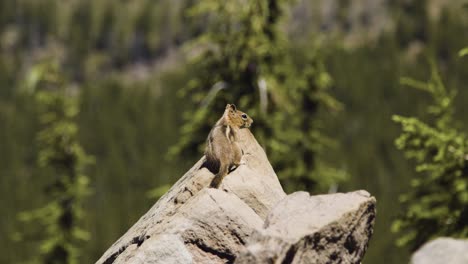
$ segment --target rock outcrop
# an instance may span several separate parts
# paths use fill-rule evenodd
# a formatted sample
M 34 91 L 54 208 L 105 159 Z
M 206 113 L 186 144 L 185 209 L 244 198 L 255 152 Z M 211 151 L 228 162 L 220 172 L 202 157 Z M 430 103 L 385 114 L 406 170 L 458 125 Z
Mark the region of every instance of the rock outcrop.
M 411 260 L 411 264 L 464 264 L 468 263 L 468 240 L 455 239 L 442 237 L 431 241 L 425 244 L 413 254 Z
M 375 199 L 370 197 L 369 193 L 363 191 L 353 192 L 354 193 L 310 196 L 305 192 L 296 192 L 286 197 L 275 206 L 267 217 L 263 229 L 255 229 L 248 242 L 247 247 L 239 255 L 235 263 L 360 263 L 367 247 L 367 243 L 372 233 L 372 229 L 375 216 Z
M 120 263 L 315 263 L 359 263 L 367 247 L 372 231 L 375 215 L 375 199 L 364 191 L 342 194 L 311 196 L 303 191 L 286 196 L 264 152 L 248 129 L 242 129 L 240 133 L 240 143 L 244 151 L 245 164 L 230 173 L 223 181 L 219 189 L 207 188 L 214 176 L 204 165 L 204 158 L 195 164 L 146 214 L 103 254 L 97 262 L 101 264 Z

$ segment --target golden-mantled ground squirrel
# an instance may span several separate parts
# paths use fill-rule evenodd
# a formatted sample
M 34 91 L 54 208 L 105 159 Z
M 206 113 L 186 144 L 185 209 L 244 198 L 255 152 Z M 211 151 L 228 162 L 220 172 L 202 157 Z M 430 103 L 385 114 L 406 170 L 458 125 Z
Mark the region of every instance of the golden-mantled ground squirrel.
M 233 166 L 238 167 L 241 163 L 243 152 L 238 143 L 238 130 L 242 128 L 250 127 L 253 121 L 248 115 L 241 111 L 237 110 L 235 104 L 227 104 L 223 115 L 216 123 L 210 132 L 207 139 L 205 154 L 208 167 L 212 169 L 212 171 L 218 171 L 213 180 L 210 187 L 218 188 L 224 178 Z

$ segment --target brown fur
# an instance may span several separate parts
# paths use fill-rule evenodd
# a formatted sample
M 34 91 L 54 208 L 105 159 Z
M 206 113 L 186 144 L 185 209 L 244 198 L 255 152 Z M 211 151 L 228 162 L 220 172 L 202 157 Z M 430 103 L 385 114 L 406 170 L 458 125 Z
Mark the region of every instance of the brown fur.
M 233 166 L 237 167 L 241 164 L 241 160 L 243 152 L 238 143 L 238 129 L 246 127 L 250 127 L 253 121 L 250 117 L 243 112 L 236 109 L 236 106 L 232 104 L 227 104 L 223 115 L 217 122 L 208 135 L 205 152 L 206 159 L 209 167 L 218 172 L 212 182 L 210 187 L 218 188 L 224 177 L 228 174 L 231 167 Z

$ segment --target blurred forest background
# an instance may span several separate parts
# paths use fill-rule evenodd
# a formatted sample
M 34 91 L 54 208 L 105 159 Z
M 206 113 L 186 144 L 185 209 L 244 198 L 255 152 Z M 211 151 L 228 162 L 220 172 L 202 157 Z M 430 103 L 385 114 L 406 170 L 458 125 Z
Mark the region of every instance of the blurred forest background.
M 251 129 L 264 147 L 287 192 L 304 189 L 314 193 L 366 189 L 378 199 L 376 229 L 363 263 L 405 263 L 417 243 L 396 247 L 398 234 L 391 231 L 392 222 L 405 212 L 399 197 L 415 187 L 409 183 L 415 176 L 415 164 L 396 148 L 395 141 L 401 134 L 400 126 L 391 120 L 393 115 L 423 116 L 432 101 L 431 97 L 401 84 L 402 76 L 427 81 L 434 77 L 432 60 L 448 90 L 457 91 L 456 97 L 449 96 L 458 131 L 468 131 L 465 114 L 468 110 L 468 58 L 459 56 L 459 51 L 468 45 L 468 5 L 461 0 L 383 0 L 249 1 L 236 1 L 146 0 L 121 1 L 109 0 L 17 0 L 0 1 L 0 162 L 0 249 L 0 263 L 17 263 L 38 256 L 38 244 L 48 236 L 28 229 L 40 229 L 30 210 L 44 206 L 62 189 L 53 184 L 54 174 L 70 175 L 67 189 L 77 179 L 78 187 L 70 187 L 71 199 L 80 204 L 73 214 L 80 228 L 73 231 L 74 239 L 87 241 L 74 244 L 77 263 L 92 263 L 140 217 L 153 205 L 158 197 L 202 156 L 202 142 L 227 102 L 234 102 L 256 120 Z M 72 171 L 64 172 L 56 168 L 48 144 L 53 136 L 70 138 L 65 144 L 72 144 Z M 68 153 L 66 148 L 55 148 L 53 154 Z M 54 120 L 67 128 L 53 130 L 54 124 Z M 39 249 L 50 253 L 53 242 Z M 456 185 L 466 194 L 467 182 Z M 464 147 L 465 139 L 460 135 L 455 141 Z M 57 233 L 55 229 L 48 229 L 48 235 Z M 62 120 L 54 115 L 63 112 Z

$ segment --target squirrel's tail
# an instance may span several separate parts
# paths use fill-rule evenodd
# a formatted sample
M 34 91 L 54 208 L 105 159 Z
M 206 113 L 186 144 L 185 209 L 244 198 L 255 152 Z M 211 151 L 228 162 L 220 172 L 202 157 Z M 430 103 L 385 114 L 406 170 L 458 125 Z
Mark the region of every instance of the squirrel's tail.
M 210 185 L 211 188 L 219 188 L 220 185 L 223 179 L 228 173 L 228 166 L 220 166 L 219 171 L 215 176 L 212 181 Z

